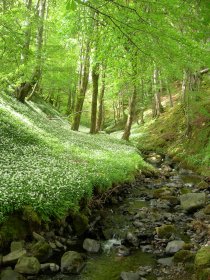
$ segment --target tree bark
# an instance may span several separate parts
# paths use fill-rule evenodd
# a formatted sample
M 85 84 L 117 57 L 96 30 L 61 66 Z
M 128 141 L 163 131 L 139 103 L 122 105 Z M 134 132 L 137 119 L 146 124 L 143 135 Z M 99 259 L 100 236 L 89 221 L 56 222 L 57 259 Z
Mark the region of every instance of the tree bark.
M 96 65 L 93 66 L 92 73 L 93 90 L 92 95 L 91 112 L 91 123 L 90 132 L 91 134 L 95 134 L 97 132 L 96 129 L 96 125 L 97 111 L 97 107 L 98 91 L 99 73 L 99 65 L 97 62 Z
M 36 64 L 33 76 L 33 80 L 37 82 L 38 80 L 38 83 L 41 79 L 42 73 L 42 63 L 43 65 L 42 56 L 43 42 L 44 24 L 45 15 L 47 0 L 40 0 L 39 3 L 39 9 L 38 13 L 39 21 L 37 35 L 37 41 L 36 60 Z
M 135 59 L 132 61 L 133 75 L 134 81 L 133 92 L 130 101 L 129 106 L 129 110 L 126 124 L 124 130 L 123 134 L 122 139 L 128 141 L 130 136 L 131 127 L 133 122 L 133 120 L 135 116 L 136 105 L 137 95 L 137 52 L 136 54 L 133 59 Z
M 96 126 L 96 130 L 97 132 L 102 130 L 103 125 L 104 113 L 104 102 L 105 86 L 105 78 L 106 72 L 105 74 L 105 69 L 103 69 L 102 79 L 102 83 L 101 88 L 99 99 L 98 114 L 97 122 Z
M 84 60 L 83 73 L 81 81 L 81 86 L 79 89 L 76 101 L 75 107 L 73 120 L 72 125 L 72 130 L 77 131 L 79 130 L 80 120 L 81 120 L 82 110 L 84 102 L 85 96 L 87 89 L 89 76 L 90 60 L 90 44 L 88 41 L 86 48 Z
M 129 140 L 131 128 L 135 114 L 135 108 L 137 96 L 137 88 L 136 83 L 134 86 L 132 95 L 130 101 L 129 107 L 129 111 L 126 124 L 122 138 L 122 139 L 127 141 Z
M 158 71 L 155 67 L 153 77 L 153 84 L 154 96 L 153 107 L 154 105 L 153 112 L 153 118 L 159 117 L 163 110 L 163 108 L 161 102 L 160 91 L 158 85 Z
M 25 41 L 23 46 L 23 50 L 21 56 L 21 60 L 24 65 L 28 60 L 29 54 L 29 53 L 31 38 L 31 22 L 29 18 L 30 12 L 31 14 L 32 4 L 32 0 L 28 0 L 26 4 L 28 14 L 28 18 L 25 23 Z
M 141 101 L 140 99 L 141 104 L 139 105 L 141 105 L 140 118 L 140 124 L 143 125 L 144 125 L 145 121 L 144 120 L 144 81 L 145 80 L 141 79 Z
M 67 105 L 66 114 L 67 116 L 71 114 L 72 110 L 72 92 L 70 88 L 69 91 Z
M 185 104 L 186 102 L 187 85 L 188 83 L 188 75 L 186 70 L 185 69 L 183 73 L 182 88 L 181 93 L 182 103 Z

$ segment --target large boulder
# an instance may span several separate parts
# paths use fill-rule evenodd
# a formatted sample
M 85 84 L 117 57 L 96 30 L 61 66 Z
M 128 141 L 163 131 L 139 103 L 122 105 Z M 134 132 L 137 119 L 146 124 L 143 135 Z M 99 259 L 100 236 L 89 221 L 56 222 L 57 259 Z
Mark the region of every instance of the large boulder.
M 84 261 L 82 255 L 77 252 L 73 251 L 69 251 L 65 253 L 64 254 L 61 259 L 61 272 L 67 274 L 79 274 L 82 269 L 83 269 L 84 265 Z
M 0 275 L 0 279 L 3 280 L 25 280 L 25 279 L 22 275 L 17 272 L 12 270 L 13 269 L 6 269 L 2 271 Z
M 16 263 L 18 260 L 20 258 L 25 255 L 26 255 L 26 250 L 18 250 L 14 251 L 2 257 L 4 258 L 2 260 L 3 264 L 9 265 L 16 264 Z
M 100 242 L 99 242 L 96 240 L 91 239 L 87 238 L 86 238 L 83 243 L 83 247 L 87 252 L 94 253 L 98 253 L 100 249 Z
M 45 241 L 38 241 L 38 242 L 32 245 L 31 248 L 31 252 L 33 256 L 37 258 L 40 262 L 44 262 L 46 261 L 52 256 L 53 252 L 53 251 L 50 245 Z
M 39 273 L 41 267 L 39 262 L 37 258 L 33 257 L 23 256 L 18 261 L 15 267 L 15 270 L 20 273 L 23 274 L 31 275 L 35 275 Z
M 23 241 L 12 241 L 10 246 L 10 250 L 11 252 L 15 251 L 24 250 L 24 243 L 26 243 L 22 240 Z
M 180 200 L 181 206 L 184 210 L 188 212 L 191 211 L 198 209 L 204 206 L 205 206 L 206 201 L 206 197 L 205 193 L 188 193 L 180 196 Z
M 166 251 L 167 254 L 173 254 L 177 252 L 182 249 L 183 249 L 183 248 L 185 244 L 185 242 L 181 240 L 175 240 L 173 241 L 172 241 L 167 244 Z

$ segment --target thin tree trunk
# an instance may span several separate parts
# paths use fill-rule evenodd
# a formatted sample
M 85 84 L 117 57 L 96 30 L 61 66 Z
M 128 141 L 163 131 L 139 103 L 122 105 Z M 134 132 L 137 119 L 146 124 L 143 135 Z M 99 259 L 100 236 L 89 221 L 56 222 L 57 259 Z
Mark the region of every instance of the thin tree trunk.
M 83 73 L 82 78 L 81 86 L 78 93 L 75 106 L 74 115 L 72 125 L 72 130 L 77 131 L 79 130 L 80 120 L 81 120 L 82 110 L 84 102 L 85 96 L 87 90 L 89 74 L 90 62 L 90 43 L 88 42 L 86 47 L 86 51 L 84 61 Z
M 24 65 L 28 60 L 30 46 L 31 38 L 31 22 L 29 18 L 30 12 L 31 14 L 32 4 L 32 0 L 28 0 L 27 4 L 26 5 L 28 14 L 28 18 L 25 23 L 25 40 L 22 53 L 21 56 L 21 60 Z
M 43 63 L 42 58 L 43 42 L 44 24 L 45 15 L 47 3 L 47 0 L 40 0 L 39 3 L 39 9 L 38 13 L 39 19 L 38 29 L 37 36 L 37 42 L 36 59 L 36 63 L 35 70 L 33 76 L 33 80 L 37 82 L 38 80 L 38 83 L 41 79 L 42 73 L 42 65 Z
M 67 116 L 71 114 L 72 104 L 72 92 L 70 88 L 69 90 L 68 99 L 66 113 Z
M 188 137 L 191 131 L 190 119 L 189 112 L 190 107 L 189 100 L 189 90 L 191 87 L 191 82 L 189 73 L 185 70 L 184 71 L 183 75 L 182 88 L 181 94 L 182 96 L 182 101 L 185 118 L 185 122 L 186 126 L 185 136 L 187 136 Z
M 113 100 L 113 107 L 114 121 L 115 125 L 117 122 L 116 117 L 116 113 L 115 102 Z
M 186 70 L 184 70 L 183 75 L 182 88 L 181 93 L 182 103 L 185 104 L 186 102 L 186 97 L 187 87 L 188 79 L 188 75 Z
M 102 130 L 103 119 L 104 113 L 104 102 L 105 86 L 105 78 L 106 72 L 105 74 L 105 69 L 103 69 L 102 79 L 102 83 L 101 88 L 99 99 L 98 114 L 97 122 L 96 126 L 96 130 L 97 132 Z
M 124 129 L 124 133 L 123 134 L 122 139 L 128 141 L 130 136 L 131 127 L 133 122 L 134 117 L 135 117 L 136 104 L 137 96 L 137 52 L 135 56 L 134 55 L 134 60 L 132 64 L 133 70 L 134 83 L 132 96 L 131 97 L 129 105 L 129 110 L 126 124 Z
M 91 134 L 95 134 L 96 132 L 96 128 L 97 112 L 97 108 L 98 92 L 99 74 L 99 65 L 97 62 L 93 67 L 92 72 L 92 76 L 93 88 L 92 95 L 91 112 L 91 123 L 90 132 Z
M 163 108 L 161 102 L 160 91 L 158 85 L 158 70 L 155 68 L 153 76 L 153 84 L 154 96 L 154 100 L 153 107 L 154 105 L 153 112 L 153 118 L 159 117 L 161 113 L 163 110 Z
M 122 139 L 127 141 L 129 140 L 131 128 L 135 114 L 135 108 L 137 96 L 137 88 L 136 83 L 134 86 L 133 93 L 131 97 L 129 107 L 129 111 L 126 124 L 122 138 Z
M 145 80 L 141 79 L 141 101 L 140 99 L 141 104 L 140 119 L 140 124 L 144 125 L 145 121 L 144 120 L 144 81 Z

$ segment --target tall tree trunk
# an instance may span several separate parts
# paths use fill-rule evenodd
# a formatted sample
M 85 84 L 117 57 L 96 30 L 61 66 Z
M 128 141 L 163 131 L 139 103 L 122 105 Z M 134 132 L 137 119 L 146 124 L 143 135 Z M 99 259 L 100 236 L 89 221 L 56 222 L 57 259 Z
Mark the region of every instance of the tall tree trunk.
M 37 81 L 40 82 L 42 74 L 42 65 L 43 63 L 42 58 L 43 42 L 44 24 L 46 8 L 47 4 L 47 0 L 39 0 L 39 8 L 38 15 L 39 19 L 37 35 L 37 41 L 36 60 L 36 64 L 33 76 L 33 80 L 37 82 Z
M 140 102 L 141 104 L 140 119 L 140 124 L 144 125 L 145 121 L 144 120 L 144 81 L 145 80 L 141 79 L 141 95 L 140 99 L 141 98 Z
M 31 23 L 29 17 L 31 12 L 32 6 L 32 0 L 27 0 L 29 1 L 26 1 L 27 14 L 27 18 L 25 22 L 25 38 L 22 50 L 21 57 L 21 62 L 24 66 L 27 63 L 28 59 L 30 45 L 31 37 Z M 15 91 L 16 93 L 16 97 L 20 102 L 24 103 L 26 98 L 33 88 L 33 84 L 30 82 L 26 82 L 26 81 L 19 84 L 21 85 L 17 87 Z M 4 6 L 6 9 L 6 3 L 7 2 L 3 1 Z
M 97 63 L 93 66 L 92 73 L 93 90 L 92 95 L 91 112 L 91 123 L 90 132 L 91 134 L 95 134 L 96 132 L 96 126 L 97 110 L 97 106 L 98 92 L 99 74 L 99 64 Z
M 186 70 L 185 69 L 183 73 L 182 88 L 181 93 L 182 103 L 185 104 L 186 102 L 187 85 L 188 83 L 188 74 Z
M 31 12 L 32 6 L 32 0 L 28 0 L 26 4 L 28 16 L 27 20 L 25 22 L 25 41 L 23 47 L 23 48 L 21 56 L 21 60 L 24 65 L 28 60 L 30 46 L 31 38 L 31 22 L 29 18 Z
M 73 90 L 69 89 L 68 99 L 67 104 L 66 114 L 67 116 L 71 114 L 72 104 L 72 91 Z
M 190 112 L 189 95 L 189 90 L 192 89 L 191 81 L 189 72 L 186 70 L 184 70 L 183 74 L 182 89 L 181 93 L 182 97 L 182 102 L 185 118 L 185 126 L 186 124 L 185 136 L 187 136 L 188 137 L 191 131 L 190 119 L 189 110 Z
M 105 68 L 101 71 L 103 71 L 102 76 L 102 82 L 100 94 L 99 98 L 98 115 L 96 127 L 96 130 L 97 132 L 102 130 L 104 115 L 104 102 L 105 86 L 105 78 L 106 74 L 105 72 Z
M 133 59 L 132 63 L 133 73 L 134 83 L 132 96 L 131 96 L 129 104 L 129 110 L 126 124 L 124 129 L 124 133 L 123 134 L 122 139 L 128 141 L 130 136 L 131 127 L 133 122 L 134 117 L 135 117 L 136 106 L 137 94 L 137 51 L 136 54 Z
M 155 67 L 153 75 L 153 86 L 154 96 L 153 107 L 154 105 L 153 112 L 153 118 L 159 117 L 163 110 L 163 108 L 161 102 L 160 92 L 158 84 L 158 71 Z
M 89 74 L 90 62 L 90 42 L 88 42 L 86 48 L 84 60 L 83 73 L 81 81 L 81 86 L 79 89 L 76 101 L 73 119 L 72 126 L 72 130 L 77 131 L 79 130 L 80 120 L 81 120 L 82 110 L 84 102 L 85 96 L 87 90 Z
M 113 110 L 114 122 L 116 125 L 117 121 L 116 116 L 116 112 L 115 101 L 113 101 L 112 106 L 113 106 Z
M 130 136 L 130 132 L 133 121 L 135 114 L 135 108 L 137 96 L 137 87 L 135 83 L 134 85 L 133 92 L 131 97 L 130 100 L 129 107 L 129 111 L 126 124 L 122 138 L 124 140 L 128 141 Z

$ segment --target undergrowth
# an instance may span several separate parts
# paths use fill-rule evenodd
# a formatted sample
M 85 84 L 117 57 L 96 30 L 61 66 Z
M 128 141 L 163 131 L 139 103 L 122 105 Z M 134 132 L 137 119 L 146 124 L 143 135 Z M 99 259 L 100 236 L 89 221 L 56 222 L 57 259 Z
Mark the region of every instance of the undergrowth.
M 18 211 L 29 205 L 40 215 L 42 219 L 47 220 L 53 217 L 61 217 L 66 214 L 69 209 L 79 210 L 79 201 L 84 197 L 90 198 L 95 187 L 103 191 L 111 187 L 113 183 L 119 183 L 133 178 L 135 173 L 138 169 L 150 169 L 151 167 L 145 163 L 135 149 L 121 141 L 113 139 L 106 135 L 100 135 L 92 136 L 84 133 L 80 133 L 71 131 L 69 123 L 63 119 L 46 105 L 29 102 L 25 105 L 21 104 L 9 96 L 3 95 L 0 98 L 0 202 L 0 222 L 13 212 Z M 43 112 L 43 105 L 46 112 L 50 112 L 50 115 Z
M 140 150 L 154 150 L 172 155 L 175 159 L 180 160 L 187 166 L 206 176 L 210 176 L 210 105 L 209 92 L 202 92 L 202 91 L 193 95 L 190 101 L 190 110 L 189 114 L 190 120 L 190 133 L 186 136 L 186 121 L 183 109 L 180 103 L 176 104 L 175 107 L 168 109 L 157 119 L 146 122 L 145 125 L 137 129 L 138 134 L 132 138 L 135 141 Z

